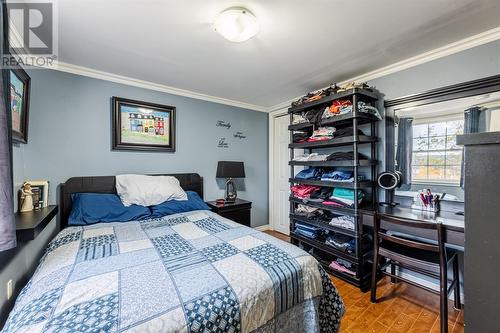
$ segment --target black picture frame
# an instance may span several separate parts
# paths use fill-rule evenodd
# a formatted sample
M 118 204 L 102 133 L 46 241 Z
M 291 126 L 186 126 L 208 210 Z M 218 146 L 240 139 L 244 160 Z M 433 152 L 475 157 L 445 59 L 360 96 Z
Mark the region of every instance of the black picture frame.
M 123 98 L 114 96 L 111 100 L 112 118 L 112 150 L 144 151 L 159 152 L 175 152 L 175 137 L 176 130 L 175 125 L 176 107 Z M 132 111 L 137 108 L 137 111 Z
M 9 99 L 8 108 L 11 116 L 12 128 L 12 142 L 17 143 L 28 144 L 28 129 L 29 121 L 30 99 L 31 79 L 24 69 L 18 65 L 7 70 L 9 74 Z M 15 83 L 20 83 L 22 83 L 24 89 L 20 93 L 18 90 Z M 15 104 L 19 104 L 20 101 L 21 107 L 18 108 Z M 20 112 L 20 115 L 15 114 Z

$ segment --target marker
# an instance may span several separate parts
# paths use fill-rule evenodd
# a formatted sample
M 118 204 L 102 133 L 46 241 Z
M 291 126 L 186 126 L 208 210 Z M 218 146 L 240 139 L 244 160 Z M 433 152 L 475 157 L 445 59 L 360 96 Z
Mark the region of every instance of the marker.
M 421 191 L 419 194 L 420 198 L 424 205 L 425 206 L 427 206 L 427 203 L 424 195 Z

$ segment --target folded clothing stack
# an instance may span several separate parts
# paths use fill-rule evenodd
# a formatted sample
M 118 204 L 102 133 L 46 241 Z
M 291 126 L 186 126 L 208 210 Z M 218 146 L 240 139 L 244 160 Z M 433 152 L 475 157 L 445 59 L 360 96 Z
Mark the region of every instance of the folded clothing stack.
M 308 122 L 312 124 L 319 125 L 322 115 L 322 109 L 313 109 L 308 111 L 307 111 L 302 114 L 308 121 Z
M 345 114 L 352 112 L 353 108 L 352 102 L 349 100 L 335 100 L 330 107 L 325 108 L 322 115 L 322 119 L 326 119 Z M 377 108 L 370 105 L 364 102 L 360 101 L 358 104 L 358 112 L 361 112 L 374 115 L 376 117 L 380 120 L 382 119 L 379 112 Z
M 355 268 L 353 264 L 347 261 L 340 258 L 337 258 L 337 259 L 331 262 L 329 266 L 331 268 L 335 270 L 349 274 L 354 276 L 356 275 L 355 270 Z
M 353 172 L 351 171 L 331 171 L 329 172 L 324 172 L 321 176 L 321 180 L 324 181 L 345 182 L 353 182 L 354 178 L 353 177 Z
M 318 202 L 322 202 L 330 197 L 332 193 L 332 190 L 329 188 L 324 187 L 312 193 L 311 192 L 310 199 L 315 201 Z
M 294 212 L 296 215 L 303 216 L 309 218 L 317 218 L 322 217 L 325 215 L 324 211 L 318 208 L 308 206 L 306 205 L 300 204 L 295 208 Z
M 291 103 L 292 107 L 293 107 L 306 103 L 321 99 L 322 98 L 330 95 L 337 92 L 339 89 L 336 84 L 334 84 L 329 87 L 319 91 L 314 92 L 310 92 L 304 96 L 293 102 Z
M 334 226 L 350 230 L 354 230 L 355 228 L 355 218 L 352 216 L 347 216 L 343 215 L 341 216 L 337 216 L 331 219 L 332 220 L 328 223 L 332 226 Z
M 329 118 L 343 114 L 349 112 L 347 111 L 343 111 L 343 109 L 348 108 L 346 107 L 352 106 L 352 102 L 349 100 L 337 100 L 333 101 L 331 106 L 326 108 L 325 109 L 322 115 L 322 119 Z
M 339 161 L 354 160 L 354 152 L 350 151 L 351 152 L 335 152 L 329 155 L 328 154 L 327 160 L 334 161 Z M 366 160 L 368 158 L 362 154 L 358 153 L 358 159 L 362 160 Z
M 331 246 L 338 250 L 339 250 L 348 254 L 351 254 L 355 253 L 356 240 L 353 238 L 349 236 L 337 233 L 332 233 L 330 232 L 326 238 L 325 242 L 326 244 Z
M 295 178 L 300 179 L 316 179 L 320 178 L 323 170 L 320 168 L 311 167 L 300 171 L 295 177 Z
M 382 118 L 377 108 L 370 105 L 364 102 L 360 101 L 359 103 L 358 101 L 358 111 L 361 112 L 373 115 L 379 119 L 380 121 Z M 341 108 L 341 114 L 346 113 L 352 112 L 352 104 L 348 106 L 346 106 Z
M 314 142 L 321 141 L 330 140 L 334 138 L 334 134 L 337 130 L 333 127 L 321 127 L 318 129 L 313 131 L 312 136 L 306 141 L 310 142 Z
M 354 180 L 352 171 L 339 171 L 326 169 L 318 167 L 310 167 L 305 169 L 304 169 L 299 172 L 295 175 L 295 178 L 300 179 L 317 179 L 322 181 L 341 182 L 353 182 Z M 358 179 L 360 181 L 365 179 L 365 177 L 359 174 Z M 318 158 L 316 155 L 311 158 Z M 305 160 L 308 157 L 304 157 Z
M 292 124 L 298 124 L 307 123 L 309 122 L 307 118 L 302 114 L 294 114 L 293 117 Z
M 291 187 L 291 191 L 294 197 L 301 199 L 305 199 L 310 197 L 311 193 L 312 193 L 321 189 L 321 188 L 317 186 L 307 185 L 302 184 L 300 185 L 295 185 Z
M 292 137 L 292 141 L 295 143 L 303 143 L 308 141 L 309 136 L 307 132 L 298 131 L 294 133 L 293 133 Z
M 353 189 L 339 188 L 334 188 L 333 193 L 332 191 L 332 196 L 329 197 L 329 200 L 342 204 L 348 207 L 353 207 L 355 198 L 354 196 L 355 191 Z M 364 194 L 362 191 L 358 191 L 358 204 L 361 203 L 364 196 Z
M 320 228 L 299 223 L 295 223 L 295 233 L 303 236 L 308 238 L 315 239 L 321 237 L 324 231 Z
M 328 154 L 324 154 L 312 153 L 311 154 L 307 154 L 301 155 L 294 157 L 293 161 L 326 161 L 329 155 Z
M 337 129 L 335 132 L 335 138 L 345 137 L 349 136 L 353 136 L 353 134 L 354 132 L 352 127 L 347 127 L 349 128 L 345 128 Z M 365 135 L 363 131 L 359 129 L 357 131 L 358 136 L 359 135 Z
M 302 199 L 304 203 L 311 202 L 316 202 L 331 206 L 346 208 L 352 208 L 354 205 L 354 190 L 350 189 L 340 188 L 335 187 L 333 190 L 331 188 L 302 184 L 291 186 L 291 193 L 295 198 Z M 306 169 L 304 173 L 299 177 L 314 177 L 315 170 Z M 361 203 L 364 197 L 364 193 L 360 190 L 358 190 L 358 203 Z M 314 179 L 312 178 L 304 178 L 307 179 Z
M 292 140 L 295 143 L 316 142 L 320 141 L 331 140 L 335 138 L 347 137 L 348 136 L 353 136 L 353 128 L 345 128 L 337 129 L 334 127 L 320 127 L 312 132 L 312 135 L 309 135 L 309 132 L 303 131 L 296 131 L 293 133 Z M 364 135 L 363 131 L 358 129 L 357 132 L 358 135 Z

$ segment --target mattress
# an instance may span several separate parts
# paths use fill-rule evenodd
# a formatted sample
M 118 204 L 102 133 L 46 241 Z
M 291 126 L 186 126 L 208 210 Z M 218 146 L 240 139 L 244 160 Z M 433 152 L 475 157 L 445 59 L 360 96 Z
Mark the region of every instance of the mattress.
M 314 258 L 299 248 L 269 235 L 238 224 L 209 211 L 196 211 L 143 221 L 104 223 L 81 227 L 69 227 L 61 231 L 49 244 L 34 275 L 20 294 L 2 332 L 274 332 L 337 332 L 345 308 L 342 300 L 327 275 Z

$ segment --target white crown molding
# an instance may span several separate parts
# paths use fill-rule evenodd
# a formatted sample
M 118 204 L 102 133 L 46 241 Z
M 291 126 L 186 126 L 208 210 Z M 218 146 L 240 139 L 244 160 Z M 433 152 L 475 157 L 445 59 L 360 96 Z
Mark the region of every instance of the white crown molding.
M 340 85 L 341 85 L 351 82 L 366 82 L 372 80 L 397 72 L 407 69 L 444 57 L 475 47 L 495 41 L 500 39 L 500 27 L 495 28 L 446 45 L 404 60 L 363 74 L 338 83 Z M 291 103 L 302 96 L 297 97 L 275 105 L 268 108 L 268 112 L 270 112 L 281 109 L 285 107 L 289 107 Z M 316 90 L 325 89 L 325 87 Z
M 69 73 L 104 80 L 131 86 L 177 95 L 215 103 L 227 105 L 263 112 L 268 112 L 268 108 L 256 105 L 208 95 L 188 90 L 178 88 L 125 76 L 115 74 L 62 62 L 56 62 L 55 67 L 48 67 L 46 68 Z

